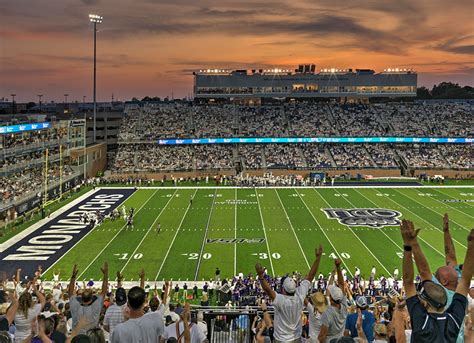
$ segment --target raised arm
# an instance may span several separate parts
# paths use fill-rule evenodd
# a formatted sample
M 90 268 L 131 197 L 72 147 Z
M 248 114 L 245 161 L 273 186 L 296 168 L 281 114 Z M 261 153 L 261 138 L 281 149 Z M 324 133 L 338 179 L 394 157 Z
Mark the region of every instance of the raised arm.
M 466 296 L 468 292 L 470 287 L 470 283 L 473 275 L 474 269 L 474 229 L 471 229 L 470 233 L 467 239 L 468 245 L 464 262 L 462 270 L 462 274 L 461 279 L 456 288 L 456 293 L 462 294 L 462 295 Z
M 68 288 L 68 293 L 69 297 L 72 297 L 75 293 L 75 284 L 78 272 L 77 265 L 76 263 L 73 268 L 72 274 L 71 277 Z
M 261 263 L 257 263 L 255 267 L 258 275 L 258 277 L 263 289 L 272 301 L 275 299 L 276 295 L 275 291 L 272 289 L 264 277 L 264 268 L 259 264 Z
M 37 278 L 36 276 L 33 280 L 32 287 L 34 293 L 38 299 L 39 304 L 41 305 L 41 309 L 42 311 L 45 305 L 46 301 L 46 300 L 43 294 L 39 291 L 37 283 Z
M 162 301 L 165 307 L 166 306 L 168 305 L 168 296 L 170 287 L 170 283 L 169 281 L 165 281 L 165 289 L 163 295 Z
M 420 230 L 420 229 L 415 230 L 414 226 L 412 221 L 407 220 L 402 220 L 401 229 L 402 236 L 404 243 L 404 249 L 408 246 L 412 248 L 412 251 L 418 271 L 423 281 L 432 279 L 432 274 L 427 260 L 423 253 L 419 244 L 418 245 L 417 236 Z
M 263 313 L 263 319 L 266 327 L 269 328 L 273 327 L 273 323 L 270 315 L 268 312 L 266 303 L 264 302 L 266 301 L 262 301 L 260 306 Z
M 312 265 L 310 270 L 306 278 L 309 282 L 312 282 L 316 274 L 319 267 L 321 257 L 323 252 L 323 248 L 321 244 L 318 249 L 315 250 L 316 259 L 315 260 Z
M 16 291 L 15 289 L 11 294 L 11 298 L 12 300 L 10 305 L 7 311 L 5 316 L 7 320 L 9 325 L 11 325 L 13 322 L 19 305 L 17 296 Z
M 105 298 L 107 294 L 108 286 L 108 264 L 106 261 L 101 269 L 103 276 L 102 288 L 101 295 Z
M 339 288 L 343 291 L 344 295 L 346 295 L 345 284 L 344 278 L 342 273 L 341 266 L 342 260 L 338 258 L 337 258 L 334 260 L 336 269 L 337 277 L 337 284 Z
M 455 267 L 457 264 L 457 260 L 456 256 L 455 249 L 452 238 L 450 234 L 449 227 L 449 218 L 447 213 L 444 214 L 443 223 L 444 241 L 445 253 L 446 265 L 451 267 Z
M 416 289 L 414 283 L 414 270 L 412 256 L 413 242 L 416 242 L 416 235 L 418 231 L 416 231 L 414 237 L 413 234 L 413 225 L 411 222 L 403 220 L 400 226 L 401 232 L 404 242 L 403 266 L 402 267 L 403 279 L 403 283 L 405 290 L 407 299 L 408 298 L 416 295 Z M 409 238 L 412 237 L 415 239 L 414 240 Z
M 117 288 L 121 288 L 122 287 L 123 279 L 124 278 L 123 273 L 122 273 L 119 271 L 118 270 L 116 275 L 117 279 Z
M 143 290 L 145 287 L 145 273 L 143 268 L 142 268 L 139 274 L 140 282 L 140 286 Z

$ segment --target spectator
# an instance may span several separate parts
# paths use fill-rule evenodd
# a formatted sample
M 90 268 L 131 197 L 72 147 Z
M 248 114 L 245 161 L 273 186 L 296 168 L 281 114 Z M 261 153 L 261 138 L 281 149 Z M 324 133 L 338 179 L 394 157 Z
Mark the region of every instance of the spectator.
M 318 343 L 318 338 L 321 326 L 321 318 L 322 314 L 326 311 L 327 307 L 327 300 L 323 293 L 319 292 L 314 292 L 310 297 L 310 301 L 305 297 L 305 304 L 308 311 L 309 327 L 309 337 L 308 342 L 314 343 Z
M 323 314 L 321 318 L 321 329 L 318 338 L 321 343 L 330 343 L 333 338 L 339 338 L 343 336 L 346 319 L 348 314 L 348 310 L 346 294 L 346 289 L 344 284 L 344 280 L 340 266 L 342 261 L 339 258 L 335 260 L 335 264 L 337 273 L 337 278 L 338 286 L 331 285 L 327 288 L 329 295 L 330 305 Z
M 158 321 L 154 315 L 144 315 L 144 309 L 146 298 L 146 294 L 143 288 L 136 286 L 130 289 L 127 296 L 127 304 L 130 311 L 129 318 L 127 321 L 116 326 L 111 336 L 111 343 L 126 342 L 141 342 L 146 343 L 159 342 L 160 338 L 164 332 L 164 328 L 163 317 L 164 313 L 160 312 L 161 316 Z
M 424 255 L 417 241 L 417 237 L 419 230 L 415 230 L 413 223 L 403 219 L 401 226 L 401 232 L 404 244 L 403 271 L 403 280 L 407 298 L 407 304 L 412 326 L 412 342 L 454 342 L 458 337 L 464 317 L 467 304 L 467 294 L 474 270 L 474 228 L 470 233 L 467 240 L 468 246 L 462 273 L 461 279 L 457 286 L 450 305 L 445 310 L 448 300 L 448 296 L 442 286 L 433 281 Z M 413 282 L 414 278 L 413 257 L 422 278 L 422 282 L 417 292 Z
M 107 308 L 104 319 L 104 329 L 112 335 L 114 328 L 125 320 L 124 316 L 124 312 L 126 308 L 126 303 L 127 301 L 125 289 L 122 286 L 123 274 L 117 271 L 117 279 L 118 287 L 115 292 L 115 302 Z
M 267 295 L 272 301 L 275 309 L 274 322 L 274 337 L 277 342 L 300 342 L 302 330 L 300 319 L 301 312 L 304 306 L 304 301 L 318 268 L 323 250 L 321 245 L 315 252 L 316 258 L 305 280 L 302 281 L 299 287 L 296 287 L 295 281 L 291 278 L 287 277 L 282 280 L 282 293 L 277 293 L 270 287 L 264 274 L 264 268 L 259 264 L 256 265 L 256 270 L 260 282 L 263 289 Z
M 367 300 L 365 296 L 359 296 L 356 301 L 357 310 L 358 308 L 362 313 L 362 326 L 366 337 L 369 342 L 372 342 L 374 338 L 373 329 L 375 323 L 375 319 L 373 313 L 368 310 L 368 305 Z M 358 337 L 358 333 L 356 327 L 358 317 L 358 313 L 352 313 L 347 316 L 344 335 L 354 337 L 352 338 Z
M 27 290 L 23 292 L 20 296 L 18 301 L 19 303 L 18 310 L 14 318 L 16 330 L 15 333 L 15 342 L 22 342 L 31 334 L 32 330 L 32 323 L 35 318 L 39 315 L 45 303 L 45 298 L 43 294 L 38 290 L 37 282 L 37 278 L 35 277 L 32 282 L 28 285 Z M 38 300 L 38 303 L 34 303 L 31 293 L 29 292 L 30 286 Z
M 84 289 L 80 297 L 75 294 L 75 283 L 78 271 L 77 269 L 77 265 L 74 265 L 72 274 L 68 289 L 70 303 L 69 301 L 72 318 L 72 326 L 75 328 L 80 318 L 84 317 L 88 319 L 87 325 L 83 326 L 81 331 L 78 333 L 85 333 L 90 329 L 98 327 L 100 315 L 108 287 L 108 264 L 106 261 L 101 269 L 103 275 L 102 290 L 98 296 L 94 295 L 92 289 L 88 288 Z

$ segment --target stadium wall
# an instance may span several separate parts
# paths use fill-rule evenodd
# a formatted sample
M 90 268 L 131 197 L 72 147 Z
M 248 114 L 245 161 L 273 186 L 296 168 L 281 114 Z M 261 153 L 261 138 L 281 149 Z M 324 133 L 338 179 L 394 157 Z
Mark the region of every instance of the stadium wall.
M 474 179 L 474 170 L 466 170 L 444 169 L 415 169 L 414 172 L 413 176 L 417 176 L 425 174 L 431 176 L 438 175 L 442 175 L 445 177 L 451 178 Z

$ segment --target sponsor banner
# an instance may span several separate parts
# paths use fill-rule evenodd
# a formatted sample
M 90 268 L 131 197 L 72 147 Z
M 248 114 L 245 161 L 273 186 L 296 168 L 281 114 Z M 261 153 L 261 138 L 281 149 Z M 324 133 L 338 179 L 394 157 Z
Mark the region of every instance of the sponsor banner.
M 443 138 L 421 137 L 287 137 L 265 138 L 254 138 L 250 137 L 246 138 L 206 138 L 198 139 L 194 138 L 190 139 L 174 139 L 158 140 L 156 144 L 163 145 L 180 145 L 203 144 L 269 144 L 267 143 L 278 144 L 307 143 L 378 143 L 421 143 L 442 144 L 446 143 L 455 144 L 471 144 L 474 142 L 472 138 Z
M 134 191 L 134 189 L 101 189 L 43 225 L 0 253 L 0 269 L 9 275 L 13 275 L 18 268 L 22 268 L 22 275 L 32 276 L 36 270 L 38 265 L 42 266 L 44 271 L 49 268 L 89 232 L 93 229 L 92 225 L 83 223 L 82 216 L 87 212 L 95 213 L 97 211 L 107 214 L 124 202 Z
M 44 123 L 24 124 L 6 126 L 0 127 L 0 134 L 7 134 L 20 132 L 33 131 L 39 130 L 46 129 L 50 128 L 50 122 L 42 122 Z
M 401 223 L 399 219 L 397 219 L 403 215 L 399 211 L 382 208 L 354 208 L 350 209 L 338 208 L 323 208 L 322 210 L 329 219 L 337 219 L 340 224 L 348 226 L 359 226 L 379 228 L 387 226 L 397 226 Z
M 237 238 L 233 239 L 227 238 L 222 238 L 212 239 L 208 238 L 205 242 L 209 244 L 213 243 L 230 244 L 240 243 L 239 244 L 245 243 L 254 244 L 259 243 L 263 243 L 265 242 L 265 238 L 254 238 L 250 239 L 244 238 Z
M 20 215 L 33 209 L 40 206 L 43 202 L 44 192 L 38 192 L 38 194 L 26 201 L 21 203 L 15 207 L 17 213 Z M 82 175 L 75 177 L 68 181 L 63 183 L 62 191 L 65 192 L 70 190 L 74 187 L 81 183 Z M 52 200 L 59 197 L 60 191 L 59 185 L 48 190 L 48 200 Z

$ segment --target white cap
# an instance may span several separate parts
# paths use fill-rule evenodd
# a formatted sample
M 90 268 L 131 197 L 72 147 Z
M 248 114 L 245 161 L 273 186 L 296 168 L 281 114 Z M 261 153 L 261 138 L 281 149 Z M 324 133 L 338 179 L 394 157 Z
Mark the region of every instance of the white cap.
M 292 278 L 288 277 L 284 279 L 283 288 L 284 289 L 286 293 L 293 294 L 295 293 L 296 289 L 296 284 L 294 280 Z
M 328 288 L 331 298 L 336 302 L 341 302 L 343 299 L 344 295 L 341 289 L 338 287 L 334 285 L 330 285 Z

